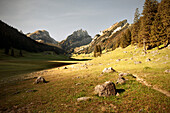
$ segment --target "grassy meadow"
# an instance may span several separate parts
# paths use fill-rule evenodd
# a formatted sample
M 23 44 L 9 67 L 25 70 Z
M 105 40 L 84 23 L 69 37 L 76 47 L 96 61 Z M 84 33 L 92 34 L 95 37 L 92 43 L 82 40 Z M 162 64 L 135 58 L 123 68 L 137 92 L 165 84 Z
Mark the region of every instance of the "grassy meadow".
M 146 55 L 142 52 L 142 48 L 137 48 L 134 46 L 129 46 L 125 49 L 117 48 L 116 50 L 108 52 L 103 51 L 102 57 L 93 58 L 91 54 L 72 55 L 73 59 L 69 59 L 64 56 L 45 55 L 42 53 L 35 54 L 31 53 L 25 53 L 24 57 L 20 57 L 0 56 L 0 79 L 5 81 L 5 80 L 11 78 L 9 77 L 18 78 L 24 76 L 22 80 L 18 80 L 13 82 L 4 82 L 0 87 L 0 112 L 31 112 L 35 113 L 40 112 L 40 113 L 51 112 L 116 112 L 123 112 L 121 113 L 130 112 L 145 112 L 168 113 L 170 110 L 170 98 L 160 92 L 157 91 L 140 83 L 134 78 L 131 76 L 125 76 L 126 83 L 121 85 L 117 83 L 116 88 L 120 95 L 118 96 L 103 97 L 99 97 L 93 93 L 96 85 L 101 84 L 107 81 L 112 81 L 116 83 L 118 76 L 119 72 L 125 72 L 137 75 L 145 80 L 150 84 L 157 87 L 170 92 L 170 74 L 163 72 L 167 69 L 170 69 L 170 65 L 169 58 L 170 53 L 169 47 L 165 48 L 161 50 L 153 49 L 148 51 Z M 37 76 L 42 76 L 49 82 L 44 84 L 33 84 L 35 77 L 39 77 Z M 101 74 L 102 70 L 107 67 L 111 67 L 118 72 L 112 73 Z M 76 102 L 78 97 L 92 97 L 90 101 Z M 66 66 L 63 66 L 59 63 L 70 64 L 72 65 L 67 65 L 68 70 L 62 68 Z M 142 63 L 136 64 L 134 63 L 139 61 Z M 147 61 L 148 57 L 152 61 Z M 24 79 L 24 77 L 28 77 L 30 79 Z M 87 61 L 85 59 L 93 59 Z M 77 63 L 75 64 L 71 64 L 72 63 Z

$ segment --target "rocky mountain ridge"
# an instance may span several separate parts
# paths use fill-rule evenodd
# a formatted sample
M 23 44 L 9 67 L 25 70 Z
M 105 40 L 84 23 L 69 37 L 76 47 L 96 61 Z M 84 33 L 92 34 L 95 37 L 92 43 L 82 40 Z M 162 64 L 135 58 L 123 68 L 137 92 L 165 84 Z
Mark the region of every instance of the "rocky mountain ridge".
M 75 48 L 75 50 L 73 50 L 77 53 L 80 52 L 87 53 L 91 53 L 94 49 L 95 45 L 101 45 L 102 49 L 102 50 L 107 49 L 108 49 L 112 48 L 114 44 L 116 44 L 119 39 L 120 41 L 120 37 L 121 33 L 123 33 L 125 29 L 126 29 L 130 26 L 129 23 L 128 24 L 126 18 L 125 20 L 118 22 L 117 22 L 108 28 L 102 31 L 101 31 L 97 34 L 95 36 L 91 42 L 91 43 L 88 44 L 88 45 Z
M 70 52 L 73 52 L 74 48 L 89 44 L 92 40 L 91 36 L 90 36 L 86 30 L 84 30 L 80 29 L 80 30 L 75 31 L 64 40 L 59 43 L 60 46 L 64 49 Z
M 36 32 L 26 34 L 27 36 L 34 40 L 38 42 L 50 44 L 57 44 L 58 42 L 52 38 L 51 37 L 48 31 L 44 30 L 39 30 L 35 31 Z

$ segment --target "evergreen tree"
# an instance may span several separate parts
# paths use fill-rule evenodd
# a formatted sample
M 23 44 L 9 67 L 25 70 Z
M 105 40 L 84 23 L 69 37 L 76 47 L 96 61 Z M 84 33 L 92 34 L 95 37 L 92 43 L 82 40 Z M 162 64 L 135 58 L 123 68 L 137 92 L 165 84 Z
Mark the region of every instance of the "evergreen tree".
M 155 0 L 146 0 L 144 5 L 143 14 L 142 12 L 143 16 L 143 20 L 142 23 L 143 21 L 143 26 L 141 34 L 141 38 L 143 39 L 143 45 L 150 46 L 151 42 L 150 43 L 151 31 L 151 27 L 153 23 L 152 23 L 154 20 L 154 18 L 157 12 L 158 2 Z
M 22 51 L 23 50 L 20 50 L 19 55 L 19 56 L 23 56 Z
M 131 43 L 131 33 L 129 29 L 127 29 L 121 36 L 121 40 L 120 47 L 124 48 L 130 45 Z
M 12 48 L 11 52 L 11 56 L 14 56 L 14 50 Z
M 100 45 L 96 45 L 94 49 L 94 57 L 96 57 L 101 56 L 102 52 L 101 46 Z
M 133 20 L 134 24 L 138 22 L 140 14 L 139 15 L 139 10 L 140 9 L 136 8 L 134 16 L 134 22 Z
M 161 40 L 162 45 L 164 42 L 165 45 L 170 43 L 170 0 L 162 0 L 160 4 L 159 3 L 158 12 L 160 14 L 160 18 L 162 23 L 162 26 L 164 31 L 162 32 L 166 33 L 162 35 Z
M 9 53 L 9 48 L 7 47 L 5 47 L 5 52 L 4 52 L 7 56 Z
M 131 33 L 132 37 L 131 38 L 132 42 L 130 42 L 134 45 L 136 45 L 138 42 L 138 35 L 140 27 L 140 17 L 138 16 L 140 16 L 138 8 L 137 7 L 135 13 L 134 18 L 134 22 L 132 26 L 132 32 Z

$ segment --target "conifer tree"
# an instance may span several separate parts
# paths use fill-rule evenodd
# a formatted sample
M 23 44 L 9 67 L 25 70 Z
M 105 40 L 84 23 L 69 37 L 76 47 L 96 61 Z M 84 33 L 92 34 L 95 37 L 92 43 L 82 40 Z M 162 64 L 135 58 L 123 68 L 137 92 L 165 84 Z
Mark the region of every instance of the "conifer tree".
M 132 26 L 131 36 L 132 34 L 131 39 L 132 40 L 131 44 L 136 45 L 138 42 L 138 35 L 140 27 L 140 17 L 138 16 L 140 16 L 138 8 L 137 7 L 135 13 L 134 18 L 134 22 Z
M 139 15 L 139 10 L 140 9 L 136 8 L 134 16 L 134 22 L 133 20 L 134 24 L 138 22 L 140 14 Z
M 162 26 L 164 31 L 162 32 L 166 33 L 162 35 L 161 41 L 162 45 L 164 42 L 165 45 L 170 43 L 169 40 L 170 42 L 170 0 L 162 0 L 160 4 L 159 3 L 158 12 L 160 14 L 160 18 L 163 26 Z
M 143 45 L 150 46 L 151 42 L 150 43 L 151 31 L 151 27 L 153 23 L 152 23 L 154 20 L 154 18 L 157 12 L 158 2 L 155 0 L 146 0 L 144 5 L 143 14 L 142 12 L 143 16 L 143 20 L 142 22 L 143 26 L 141 34 L 141 38 L 143 39 Z
M 11 52 L 11 56 L 14 56 L 14 50 L 12 48 Z
M 19 55 L 19 56 L 23 56 L 22 51 L 23 50 L 20 50 Z
M 121 39 L 120 47 L 124 48 L 130 45 L 131 43 L 131 33 L 129 29 L 128 29 L 122 34 Z

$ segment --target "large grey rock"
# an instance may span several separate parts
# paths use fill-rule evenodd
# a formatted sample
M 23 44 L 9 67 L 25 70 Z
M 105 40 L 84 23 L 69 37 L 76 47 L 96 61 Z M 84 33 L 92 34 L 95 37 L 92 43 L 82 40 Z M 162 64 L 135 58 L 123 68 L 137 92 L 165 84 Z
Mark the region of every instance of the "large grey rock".
M 114 83 L 110 81 L 106 81 L 105 83 L 101 85 L 97 85 L 95 88 L 95 92 L 94 90 L 95 94 L 97 94 L 98 96 L 107 97 L 112 95 L 115 96 L 116 94 L 116 88 Z
M 102 72 L 102 73 L 106 73 L 117 72 L 111 67 L 107 68 L 105 68 Z
M 47 81 L 41 76 L 40 76 L 35 80 L 35 84 L 42 83 L 46 83 Z

